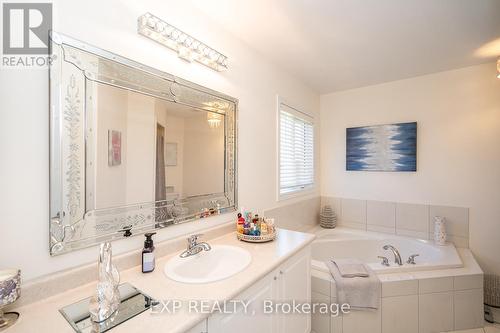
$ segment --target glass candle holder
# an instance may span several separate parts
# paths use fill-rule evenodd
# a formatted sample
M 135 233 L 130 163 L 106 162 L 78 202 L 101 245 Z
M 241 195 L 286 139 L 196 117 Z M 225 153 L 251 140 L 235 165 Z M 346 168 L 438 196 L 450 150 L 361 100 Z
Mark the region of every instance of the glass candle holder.
M 5 270 L 0 270 L 0 331 L 2 331 L 16 322 L 19 316 L 18 312 L 10 312 L 4 313 L 3 308 L 8 305 L 13 303 L 20 297 L 21 285 L 21 281 L 20 270 L 16 269 L 7 269 Z

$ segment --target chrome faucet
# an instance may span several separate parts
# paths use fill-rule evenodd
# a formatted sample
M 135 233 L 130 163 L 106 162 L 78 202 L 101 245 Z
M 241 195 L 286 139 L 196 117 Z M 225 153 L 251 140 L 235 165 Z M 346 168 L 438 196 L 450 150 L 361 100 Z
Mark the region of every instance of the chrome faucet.
M 414 255 L 410 255 L 407 261 L 408 264 L 412 264 L 414 265 L 416 264 L 415 259 L 415 257 L 419 256 L 419 254 L 412 254 Z
M 382 260 L 381 265 L 389 267 L 390 265 L 388 260 L 387 257 L 381 256 L 377 256 L 378 258 Z
M 210 251 L 211 247 L 208 243 L 204 242 L 198 243 L 198 238 L 199 238 L 204 235 L 200 234 L 194 234 L 196 235 L 191 235 L 187 240 L 188 244 L 186 250 L 180 254 L 180 258 L 184 258 L 197 254 L 202 251 Z
M 383 248 L 385 250 L 390 250 L 393 252 L 395 259 L 395 263 L 400 266 L 403 265 L 400 253 L 399 252 L 394 246 L 390 245 L 384 245 Z

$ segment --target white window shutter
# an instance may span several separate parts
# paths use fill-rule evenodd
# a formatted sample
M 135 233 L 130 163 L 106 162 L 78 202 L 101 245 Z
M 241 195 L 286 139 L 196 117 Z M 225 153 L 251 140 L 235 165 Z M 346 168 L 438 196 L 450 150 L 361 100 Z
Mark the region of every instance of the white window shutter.
M 280 132 L 279 145 L 280 149 L 279 176 L 279 195 L 286 195 L 312 188 L 314 184 L 314 129 L 312 119 L 308 116 L 289 107 L 284 104 L 280 104 Z

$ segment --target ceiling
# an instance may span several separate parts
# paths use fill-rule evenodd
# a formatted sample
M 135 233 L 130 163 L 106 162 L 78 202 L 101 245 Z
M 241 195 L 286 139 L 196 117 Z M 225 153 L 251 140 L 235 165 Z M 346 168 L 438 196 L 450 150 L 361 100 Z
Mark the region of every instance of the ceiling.
M 500 55 L 500 0 L 191 0 L 196 7 L 231 33 L 318 92 L 323 93 L 343 90 L 458 68 L 491 61 Z
M 206 117 L 203 111 L 198 110 L 186 105 L 181 104 L 160 99 L 155 99 L 158 107 L 166 111 L 168 116 L 172 116 L 180 118 L 191 118 L 203 116 Z

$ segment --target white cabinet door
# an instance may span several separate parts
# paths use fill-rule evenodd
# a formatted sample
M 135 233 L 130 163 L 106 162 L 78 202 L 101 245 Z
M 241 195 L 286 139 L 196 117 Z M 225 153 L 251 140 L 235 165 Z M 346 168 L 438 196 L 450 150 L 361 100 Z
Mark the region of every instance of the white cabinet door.
M 310 303 L 311 299 L 310 246 L 294 256 L 277 269 L 256 283 L 240 296 L 236 297 L 235 300 L 251 301 L 247 313 L 244 312 L 244 307 L 240 306 L 236 312 L 231 314 L 215 314 L 208 318 L 208 333 L 307 333 L 311 332 L 311 314 L 264 314 L 264 301 L 285 302 Z
M 318 313 L 312 314 L 312 322 L 311 324 L 312 328 L 312 332 L 317 333 L 330 333 L 331 327 L 330 329 L 331 323 L 331 315 L 328 313 L 322 313 L 316 312 Z M 316 303 L 320 303 L 329 304 L 330 302 L 330 296 L 324 295 L 313 291 L 311 296 L 312 302 Z
M 263 305 L 265 300 L 274 300 L 276 293 L 277 279 L 276 275 L 271 274 L 253 285 L 247 292 L 243 293 L 241 297 L 236 297 L 235 300 L 241 300 L 250 301 L 247 314 L 244 312 L 244 308 L 241 304 L 235 314 L 215 314 L 208 318 L 208 332 L 213 333 L 256 333 L 254 332 L 271 333 L 276 332 L 276 319 L 274 315 L 266 314 L 263 313 Z
M 202 321 L 194 327 L 187 331 L 186 333 L 207 333 L 207 319 L 205 319 Z
M 279 275 L 278 279 L 279 285 L 279 299 L 290 304 L 294 301 L 301 304 L 311 302 L 311 278 L 310 247 L 307 247 L 289 260 L 279 270 Z M 311 314 L 292 314 L 282 314 L 279 321 L 280 323 L 279 333 L 309 333 L 311 330 Z

